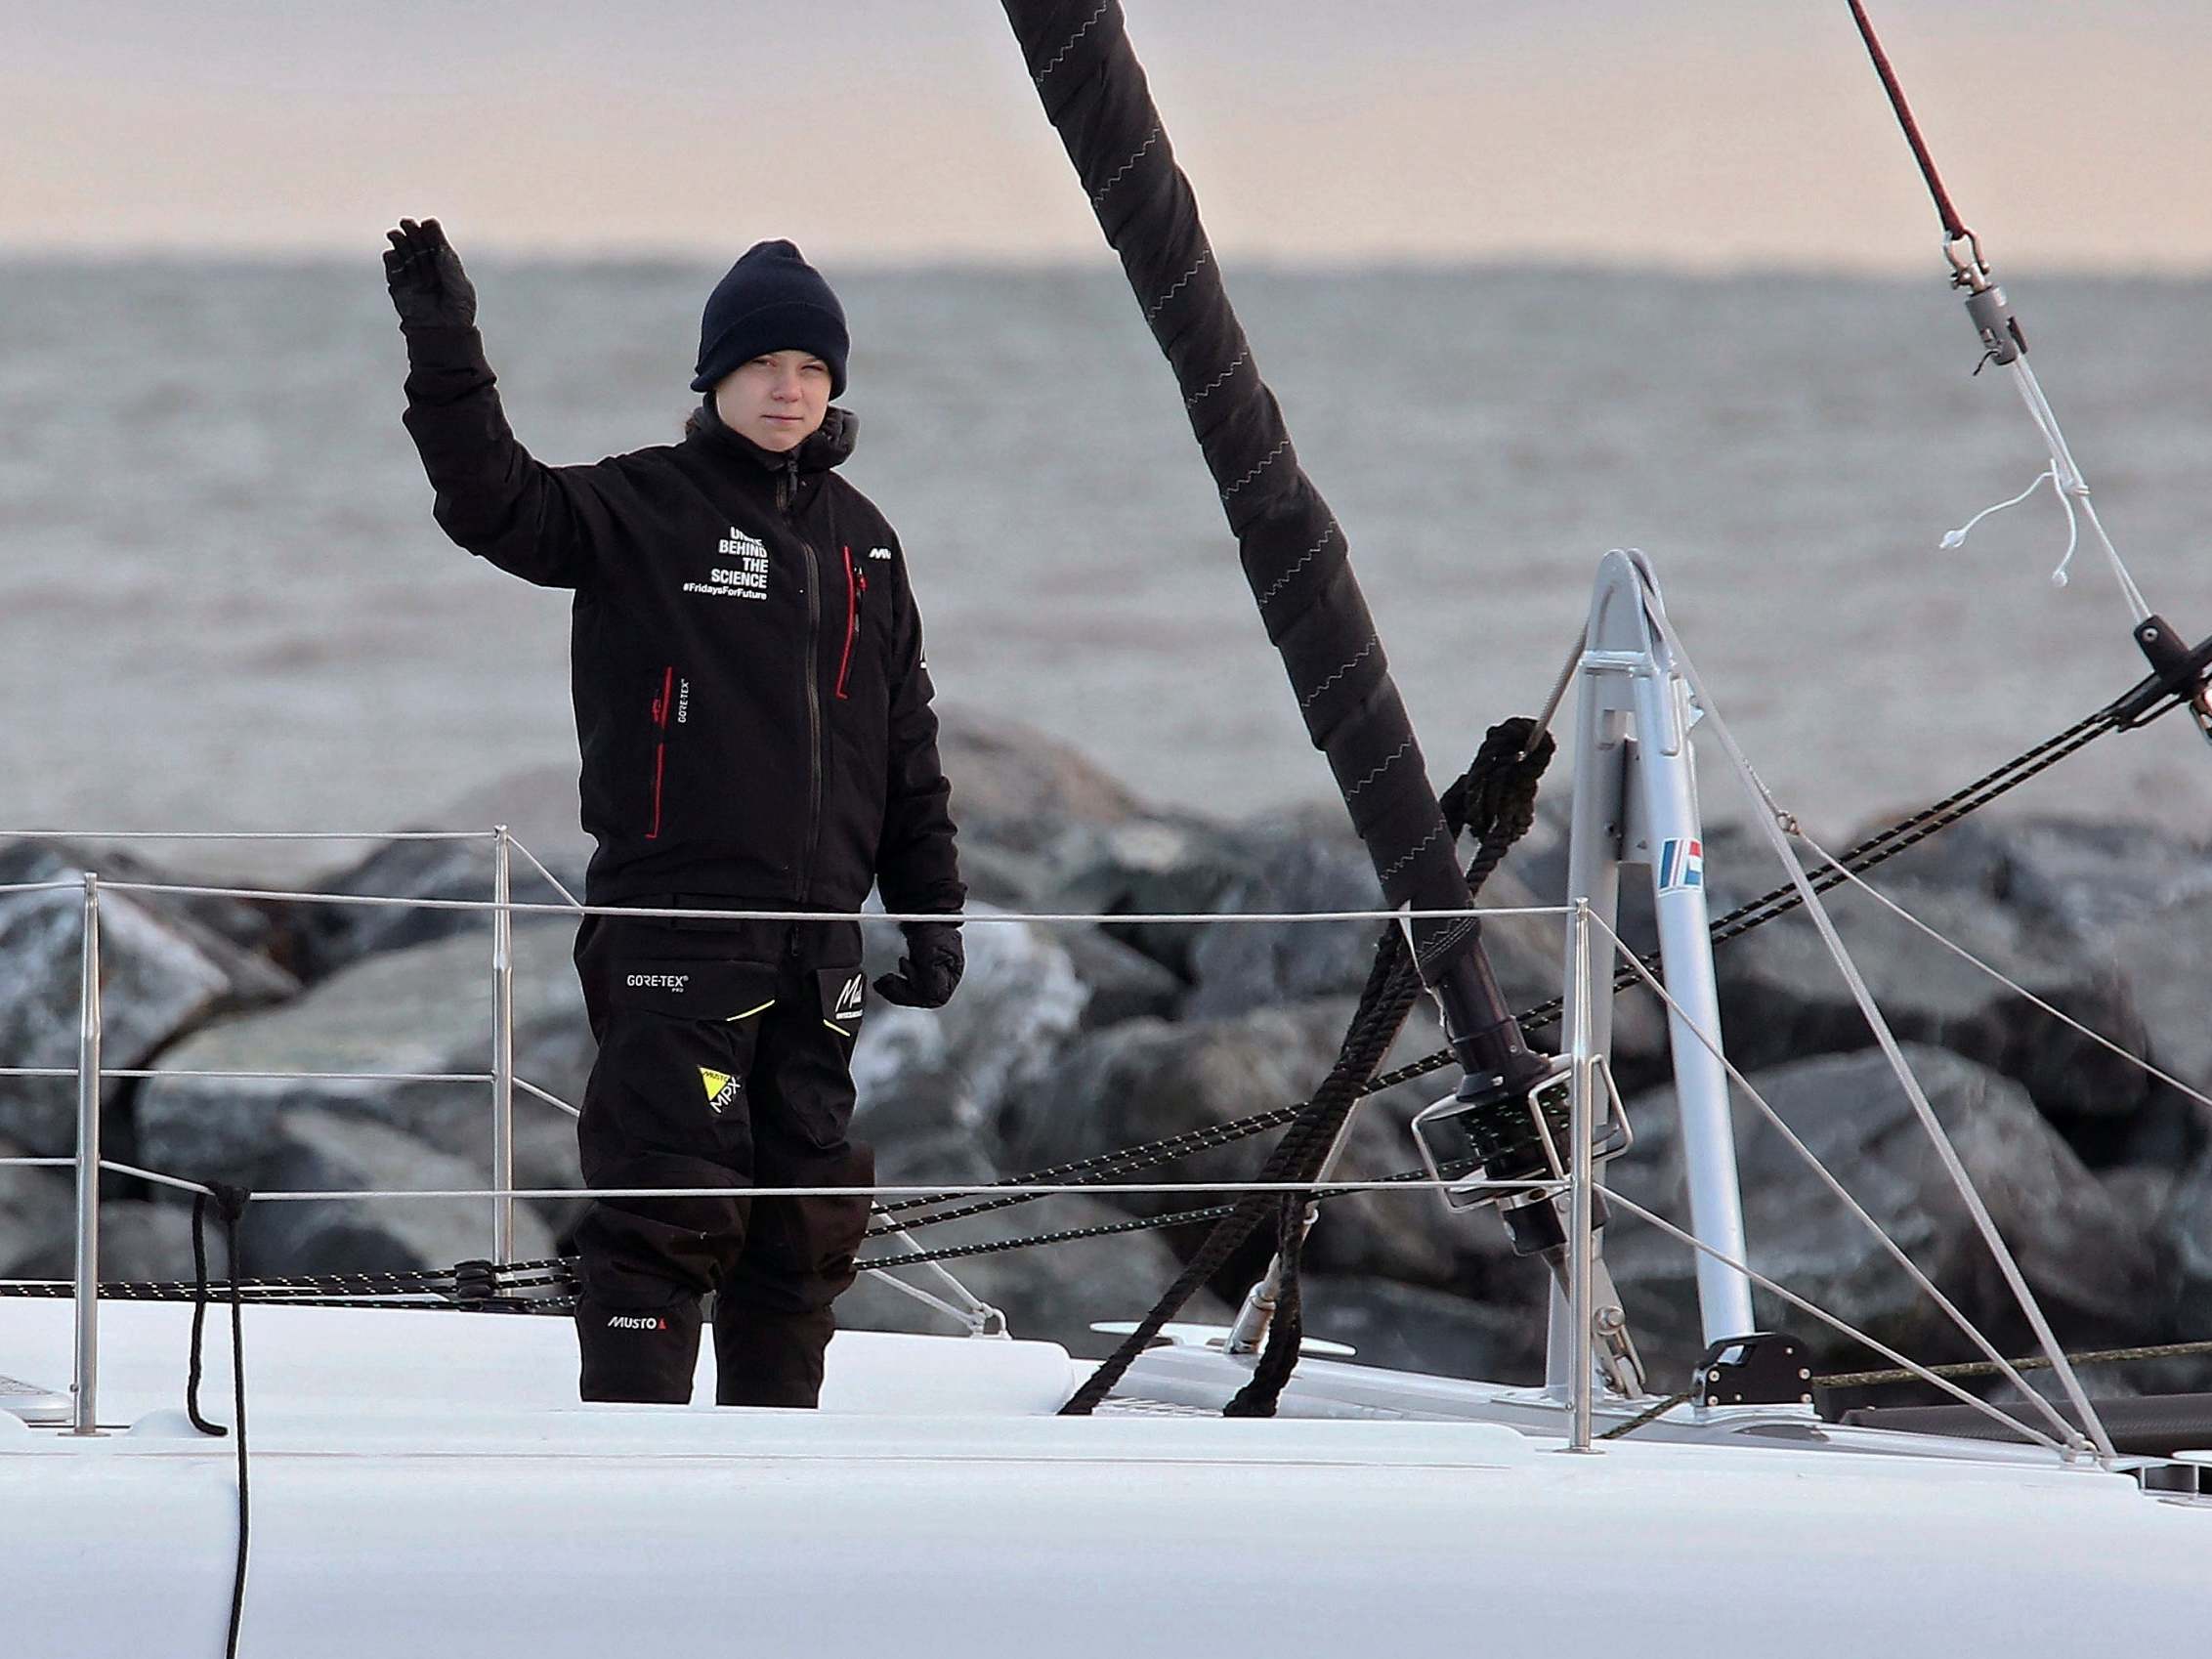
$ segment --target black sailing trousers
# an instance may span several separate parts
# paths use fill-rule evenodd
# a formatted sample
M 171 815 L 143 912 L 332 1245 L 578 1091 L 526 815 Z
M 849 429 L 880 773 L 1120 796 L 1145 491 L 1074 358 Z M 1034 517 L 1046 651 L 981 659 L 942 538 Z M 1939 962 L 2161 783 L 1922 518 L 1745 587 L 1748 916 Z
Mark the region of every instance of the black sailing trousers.
M 587 916 L 579 928 L 574 956 L 598 1050 L 577 1124 L 582 1174 L 588 1187 L 870 1186 L 873 1155 L 847 1135 L 855 1096 L 848 1063 L 866 998 L 859 927 L 851 922 L 723 922 Z M 701 1336 L 702 1295 L 713 1291 L 718 1403 L 811 1407 L 817 1403 L 835 1297 L 849 1286 L 870 1212 L 867 1198 L 678 1198 L 595 1200 L 575 1233 L 581 1289 L 576 1316 L 582 1399 L 688 1402 Z M 638 902 L 641 908 L 781 908 L 673 894 Z

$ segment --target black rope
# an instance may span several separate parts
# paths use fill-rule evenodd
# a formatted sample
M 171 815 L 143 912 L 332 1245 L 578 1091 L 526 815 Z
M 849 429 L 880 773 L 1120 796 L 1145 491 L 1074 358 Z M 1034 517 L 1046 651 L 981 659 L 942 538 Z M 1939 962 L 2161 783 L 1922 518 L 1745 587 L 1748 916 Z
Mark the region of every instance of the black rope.
M 218 1189 L 223 1206 L 227 1248 L 233 1267 L 234 1285 L 230 1300 L 233 1349 L 234 1441 L 237 1488 L 237 1519 L 234 1577 L 226 1642 L 226 1659 L 235 1659 L 241 1624 L 249 1557 L 250 1503 L 245 1377 L 242 1335 L 242 1302 L 234 1286 L 242 1255 L 239 1228 L 247 1194 L 239 1189 L 224 1187 Z
M 2122 729 L 2120 699 L 1906 819 L 1864 839 L 1839 857 L 1838 863 L 1853 874 L 1864 873 L 1990 803 L 2108 732 Z M 1243 1140 L 1291 1123 L 1311 1105 L 1307 1101 L 1269 1109 L 1261 1113 L 1002 1179 L 1006 1186 L 1100 1182 Z M 1712 922 L 1712 942 L 1724 944 L 1803 907 L 1796 885 L 1785 882 L 1737 908 Z M 873 1228 L 871 1236 L 881 1236 L 1028 1204 L 1050 1194 L 1013 1193 Z M 1371 1080 L 1362 1092 L 1371 1095 L 1448 1067 L 1455 1058 L 1449 1049 L 1440 1049 Z M 886 1218 L 956 1202 L 968 1195 L 942 1193 L 910 1197 L 880 1208 Z M 1525 1030 L 1540 1030 L 1557 1021 L 1564 1000 L 1555 998 L 1520 1010 L 1516 1017 Z M 1815 892 L 1825 893 L 1846 882 L 1846 874 L 1824 867 L 1808 876 Z M 1623 966 L 1615 975 L 1616 991 L 1640 983 L 1634 970 Z M 1646 967 L 1658 968 L 1656 954 L 1643 957 Z
M 1528 719 L 1513 719 L 1491 728 L 1468 770 L 1446 793 L 1442 806 L 1456 836 L 1463 822 L 1478 829 L 1478 851 L 1467 873 L 1470 893 L 1478 893 L 1511 848 L 1533 828 L 1538 786 L 1555 748 L 1555 741 Z M 1265 1345 L 1250 1379 L 1224 1409 L 1227 1417 L 1272 1417 L 1302 1350 L 1302 1299 L 1299 1271 L 1314 1195 L 1290 1193 L 1279 1202 L 1276 1302 Z M 1387 937 L 1399 945 L 1388 982 L 1379 990 L 1381 1006 L 1365 1041 L 1348 1033 L 1342 1056 L 1316 1098 L 1340 1083 L 1345 1096 L 1341 1109 L 1331 1108 L 1327 1138 L 1319 1141 L 1299 1172 L 1316 1176 L 1346 1117 L 1359 1099 L 1422 988 L 1405 957 L 1402 935 L 1393 929 Z
M 1386 905 L 1429 913 L 1466 911 L 1469 895 L 1415 733 L 1350 563 L 1346 534 L 1304 470 L 1229 298 L 1194 196 L 1131 46 L 1119 0 L 1001 0 L 1046 116 L 1061 140 L 1177 385 L 1268 637 L 1280 654 L 1311 743 L 1326 755 L 1351 823 L 1370 856 Z M 1416 967 L 1446 1008 L 1448 1029 L 1469 1066 L 1528 1084 L 1545 1068 L 1511 1021 L 1472 916 L 1414 920 Z
M 1007 1240 L 988 1241 L 946 1247 L 907 1255 L 871 1257 L 855 1261 L 856 1271 L 883 1270 L 960 1259 L 1016 1250 L 1121 1235 L 1147 1230 L 1217 1221 L 1234 1213 L 1235 1205 L 1219 1205 Z
M 1935 1366 L 1922 1369 L 1894 1368 L 1863 1372 L 1822 1375 L 1811 1380 L 1816 1388 L 1832 1390 L 1867 1387 L 1925 1381 L 1930 1376 L 1950 1380 L 1993 1378 L 2004 1374 L 2007 1367 L 1986 1360 Z M 2190 1340 L 2166 1343 L 2065 1353 L 2064 1358 L 2072 1366 L 2135 1363 L 2167 1358 L 2212 1355 L 2212 1340 Z M 2055 1369 L 2053 1360 L 2046 1355 L 2039 1354 L 2013 1359 L 2008 1364 L 2013 1371 Z
M 195 1277 L 187 1382 L 187 1413 L 195 1429 L 218 1438 L 231 1431 L 203 1418 L 198 1406 L 198 1390 L 202 1376 L 202 1333 L 208 1287 L 204 1225 L 207 1202 L 212 1197 L 222 1218 L 231 1269 L 230 1295 L 234 1442 L 236 1472 L 236 1533 L 234 1577 L 225 1651 L 227 1659 L 234 1659 L 240 1631 L 249 1553 L 250 1501 L 240 1284 L 238 1274 L 243 1261 L 238 1227 L 251 1192 L 226 1183 L 211 1181 L 205 1191 L 195 1194 L 192 1209 L 192 1235 Z
M 1939 176 L 1898 80 L 1860 0 L 1849 0 L 1852 16 L 1933 198 L 1948 243 L 1972 235 L 1957 211 Z
M 1379 937 L 1369 978 L 1331 1072 L 1264 1162 L 1258 1178 L 1267 1182 L 1316 1177 L 1348 1113 L 1361 1097 L 1422 987 L 1422 978 L 1402 930 L 1386 926 Z M 1466 878 L 1472 893 L 1533 820 L 1535 784 L 1555 746 L 1547 734 L 1524 760 L 1535 723 L 1516 719 L 1492 728 L 1474 761 L 1439 803 L 1452 835 L 1476 812 L 1481 845 Z M 1301 1229 L 1309 1193 L 1294 1192 L 1280 1196 L 1256 1195 L 1233 1206 L 1148 1314 L 1063 1406 L 1061 1415 L 1086 1415 L 1093 1411 L 1163 1327 L 1273 1212 L 1281 1240 Z M 1285 1296 L 1278 1300 L 1278 1322 L 1251 1381 L 1230 1403 L 1226 1416 L 1269 1416 L 1297 1357 L 1298 1297 L 1295 1278 L 1298 1252 L 1294 1245 L 1281 1260 Z
M 1927 1381 L 1931 1377 L 1952 1380 L 1994 1378 L 2003 1375 L 2008 1367 L 1984 1360 L 1921 1368 L 1893 1368 L 1855 1373 L 1827 1374 L 1810 1379 L 1813 1388 L 1833 1391 Z M 2067 1352 L 2063 1356 L 2070 1366 L 2112 1365 L 2212 1354 L 2212 1340 L 2191 1340 L 2110 1349 Z M 1668 1397 L 1595 1437 L 1602 1440 L 1623 1439 L 1698 1396 L 1694 1388 Z M 2052 1369 L 2055 1363 L 2044 1354 L 2016 1358 L 2008 1363 L 2013 1371 Z
M 195 1429 L 210 1436 L 220 1437 L 229 1433 L 227 1428 L 204 1418 L 199 1408 L 198 1395 L 202 1375 L 202 1348 L 204 1318 L 207 1303 L 208 1278 L 204 1224 L 207 1194 L 203 1192 L 193 1196 L 191 1221 L 194 1275 L 186 1397 L 188 1416 Z
M 1288 1131 L 1269 1162 L 1279 1170 L 1262 1179 L 1293 1179 L 1315 1176 L 1368 1079 L 1397 1034 L 1421 988 L 1402 935 L 1392 927 L 1380 937 L 1369 984 L 1332 1070 L 1316 1092 L 1309 1112 Z M 1223 1416 L 1269 1417 L 1298 1354 L 1299 1297 L 1297 1271 L 1310 1193 L 1295 1192 L 1256 1201 L 1254 1225 L 1273 1208 L 1277 1222 L 1277 1313 L 1252 1378 L 1226 1405 Z M 1253 1230 L 1225 1223 L 1220 1230 L 1234 1234 L 1231 1251 Z M 1106 1386 L 1117 1381 L 1142 1345 L 1128 1354 Z M 1164 1314 L 1162 1323 L 1179 1309 L 1188 1293 Z

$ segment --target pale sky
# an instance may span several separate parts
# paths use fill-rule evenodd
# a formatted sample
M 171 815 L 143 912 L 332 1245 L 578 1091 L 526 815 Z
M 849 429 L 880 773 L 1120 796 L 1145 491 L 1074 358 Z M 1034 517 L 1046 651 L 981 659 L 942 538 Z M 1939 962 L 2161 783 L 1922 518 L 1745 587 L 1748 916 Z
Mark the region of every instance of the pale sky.
M 0 253 L 232 249 L 256 255 L 362 253 L 399 214 L 441 216 L 461 245 L 508 253 L 725 255 L 763 234 L 792 235 L 817 259 L 1101 258 L 1098 233 L 1028 82 L 997 0 L 666 0 L 645 5 L 548 0 L 0 0 L 0 97 L 13 128 L 0 159 Z M 1293 260 L 1595 258 L 1720 268 L 1775 263 L 1926 272 L 1936 261 L 1936 224 L 1841 0 L 1125 0 L 1133 38 L 1216 241 L 1227 253 Z M 2004 269 L 2021 265 L 2212 269 L 2212 0 L 1876 0 L 1872 8 L 1960 206 Z

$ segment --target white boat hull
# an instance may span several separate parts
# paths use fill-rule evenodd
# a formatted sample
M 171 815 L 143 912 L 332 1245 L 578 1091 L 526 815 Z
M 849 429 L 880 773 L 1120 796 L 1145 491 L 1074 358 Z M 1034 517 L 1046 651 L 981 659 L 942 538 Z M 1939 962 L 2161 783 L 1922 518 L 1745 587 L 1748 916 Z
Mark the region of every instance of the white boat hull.
M 571 1334 L 560 1321 L 421 1312 L 250 1308 L 246 1319 L 253 1539 L 242 1653 L 344 1656 L 418 1652 L 603 1659 L 609 1654 L 1299 1653 L 1335 1648 L 1460 1655 L 1510 1640 L 1553 1655 L 1711 1655 L 1715 1650 L 1881 1655 L 2197 1651 L 2212 1608 L 2212 1507 L 2147 1497 L 2130 1477 L 2083 1468 L 1629 1440 L 1578 1457 L 1553 1442 L 1484 1423 L 1049 1415 L 1081 1370 L 1050 1344 L 849 1334 L 835 1340 L 822 1413 L 575 1405 Z M 221 1653 L 236 1523 L 233 1446 L 193 1433 L 180 1409 L 187 1309 L 128 1303 L 104 1309 L 104 1398 L 131 1431 L 85 1438 L 0 1422 L 0 1650 L 12 1655 Z M 66 1376 L 68 1304 L 0 1302 L 0 1370 Z M 203 1411 L 229 1421 L 228 1324 L 211 1317 Z

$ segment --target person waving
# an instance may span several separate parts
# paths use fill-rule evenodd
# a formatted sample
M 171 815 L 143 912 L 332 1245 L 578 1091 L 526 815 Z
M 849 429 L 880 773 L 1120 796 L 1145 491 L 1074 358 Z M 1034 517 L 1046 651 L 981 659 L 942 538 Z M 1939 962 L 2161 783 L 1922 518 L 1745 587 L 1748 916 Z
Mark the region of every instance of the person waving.
M 956 916 L 965 900 L 911 575 L 896 532 L 836 470 L 853 451 L 858 421 L 843 407 L 849 333 L 837 297 L 789 241 L 760 241 L 735 263 L 706 300 L 692 390 L 702 395 L 678 442 L 569 467 L 540 464 L 511 434 L 476 324 L 476 293 L 438 221 L 402 220 L 383 257 L 407 354 L 405 422 L 435 492 L 434 519 L 457 545 L 527 581 L 574 591 L 571 654 L 583 828 L 595 838 L 584 902 L 630 910 L 858 912 L 874 885 L 890 912 Z M 574 953 L 598 1051 L 577 1124 L 582 1174 L 588 1188 L 866 1187 L 873 1157 L 847 1132 L 855 1096 L 848 1063 L 868 1001 L 858 923 L 587 915 Z M 710 1290 L 718 1404 L 815 1405 L 837 1297 L 850 1283 L 870 1211 L 866 1198 L 669 1197 L 596 1200 L 578 1225 L 580 1393 L 585 1400 L 688 1401 Z M 874 989 L 900 1004 L 940 1007 L 957 988 L 964 961 L 957 921 L 907 922 L 905 956 Z

